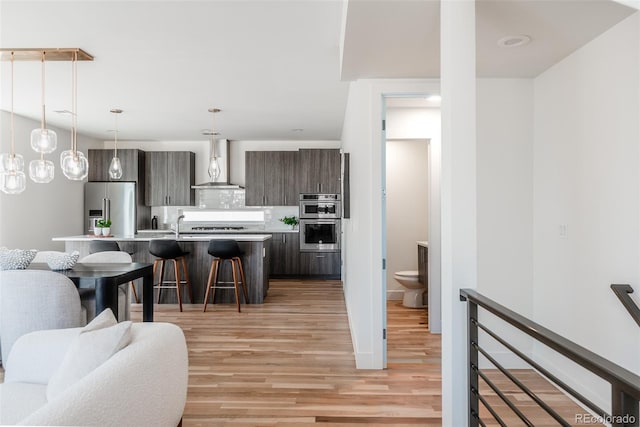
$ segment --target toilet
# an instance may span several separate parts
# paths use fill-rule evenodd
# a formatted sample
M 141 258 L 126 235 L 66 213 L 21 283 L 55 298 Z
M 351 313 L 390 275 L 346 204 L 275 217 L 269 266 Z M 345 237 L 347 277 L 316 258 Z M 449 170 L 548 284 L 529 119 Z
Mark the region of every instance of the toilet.
M 426 290 L 425 285 L 419 282 L 419 271 L 401 271 L 394 273 L 394 279 L 404 287 L 404 291 L 403 306 L 413 308 L 420 308 L 424 307 L 423 300 L 423 295 Z

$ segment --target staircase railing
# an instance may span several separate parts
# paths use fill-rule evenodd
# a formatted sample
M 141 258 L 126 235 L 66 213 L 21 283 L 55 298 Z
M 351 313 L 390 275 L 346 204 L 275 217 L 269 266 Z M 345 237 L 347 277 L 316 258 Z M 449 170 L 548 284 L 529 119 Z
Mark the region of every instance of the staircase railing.
M 632 317 L 640 327 L 640 309 L 630 296 L 630 294 L 634 292 L 633 288 L 627 284 L 612 284 L 611 288 L 616 295 Z
M 481 354 L 560 425 L 567 426 L 575 424 L 581 420 L 566 420 L 537 394 L 515 376 L 480 346 L 478 336 L 479 329 L 483 331 L 500 343 L 560 388 L 597 414 L 598 419 L 615 426 L 639 426 L 640 376 L 633 373 L 507 308 L 471 289 L 461 289 L 460 300 L 468 302 L 468 325 L 469 341 L 468 345 L 469 363 L 469 426 L 486 425 L 480 414 L 480 402 L 501 426 L 507 425 L 496 409 L 491 406 L 485 397 L 480 393 L 479 378 L 483 380 L 492 390 L 525 425 L 534 426 L 533 422 L 523 412 L 479 367 L 478 359 Z M 494 315 L 604 380 L 611 384 L 611 415 L 519 350 L 494 331 L 479 321 L 478 314 L 479 307 Z

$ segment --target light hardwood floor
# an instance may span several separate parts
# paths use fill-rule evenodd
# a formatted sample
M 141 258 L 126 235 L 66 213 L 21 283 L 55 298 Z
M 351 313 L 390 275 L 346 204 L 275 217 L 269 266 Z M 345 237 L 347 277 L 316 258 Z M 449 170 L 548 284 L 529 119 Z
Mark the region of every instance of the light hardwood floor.
M 440 336 L 427 333 L 425 311 L 406 309 L 397 303 L 390 309 L 388 330 L 389 346 L 388 370 L 356 370 L 341 282 L 329 281 L 272 281 L 265 305 L 242 305 L 242 313 L 237 313 L 234 305 L 213 305 L 203 314 L 201 305 L 185 306 L 184 313 L 179 313 L 176 306 L 164 305 L 156 307 L 155 320 L 175 323 L 183 327 L 189 348 L 190 378 L 183 426 L 242 426 L 311 425 L 319 423 L 328 426 L 352 425 L 417 426 L 440 425 L 441 384 L 440 379 Z M 133 307 L 132 320 L 140 319 L 139 307 Z

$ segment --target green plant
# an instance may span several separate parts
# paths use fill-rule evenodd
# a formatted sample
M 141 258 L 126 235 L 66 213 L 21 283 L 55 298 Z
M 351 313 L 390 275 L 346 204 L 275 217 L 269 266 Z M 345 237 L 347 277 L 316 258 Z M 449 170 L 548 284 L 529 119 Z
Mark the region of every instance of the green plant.
M 286 216 L 284 217 L 279 219 L 279 221 L 280 221 L 287 225 L 294 227 L 299 223 L 298 217 L 294 216 Z
M 110 228 L 112 223 L 110 219 L 104 220 L 105 219 L 101 219 L 97 221 L 97 227 L 104 228 Z

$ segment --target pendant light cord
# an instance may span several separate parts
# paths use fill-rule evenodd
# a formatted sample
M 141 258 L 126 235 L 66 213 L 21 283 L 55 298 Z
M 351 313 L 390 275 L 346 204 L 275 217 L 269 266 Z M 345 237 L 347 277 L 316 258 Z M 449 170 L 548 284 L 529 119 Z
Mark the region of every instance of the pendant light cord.
M 74 52 L 74 55 L 72 63 L 72 149 L 74 157 L 77 158 L 77 52 Z
M 11 133 L 10 137 L 11 147 L 10 158 L 15 158 L 14 134 L 14 52 L 11 52 L 11 104 L 10 127 L 10 133 Z
M 43 132 L 46 127 L 45 112 L 45 57 L 46 53 L 44 50 L 42 53 L 42 78 L 41 76 L 42 90 L 41 97 L 42 111 L 41 128 Z
M 114 157 L 117 157 L 117 153 L 118 133 L 118 117 L 119 113 L 115 113 L 115 121 L 114 140 Z

